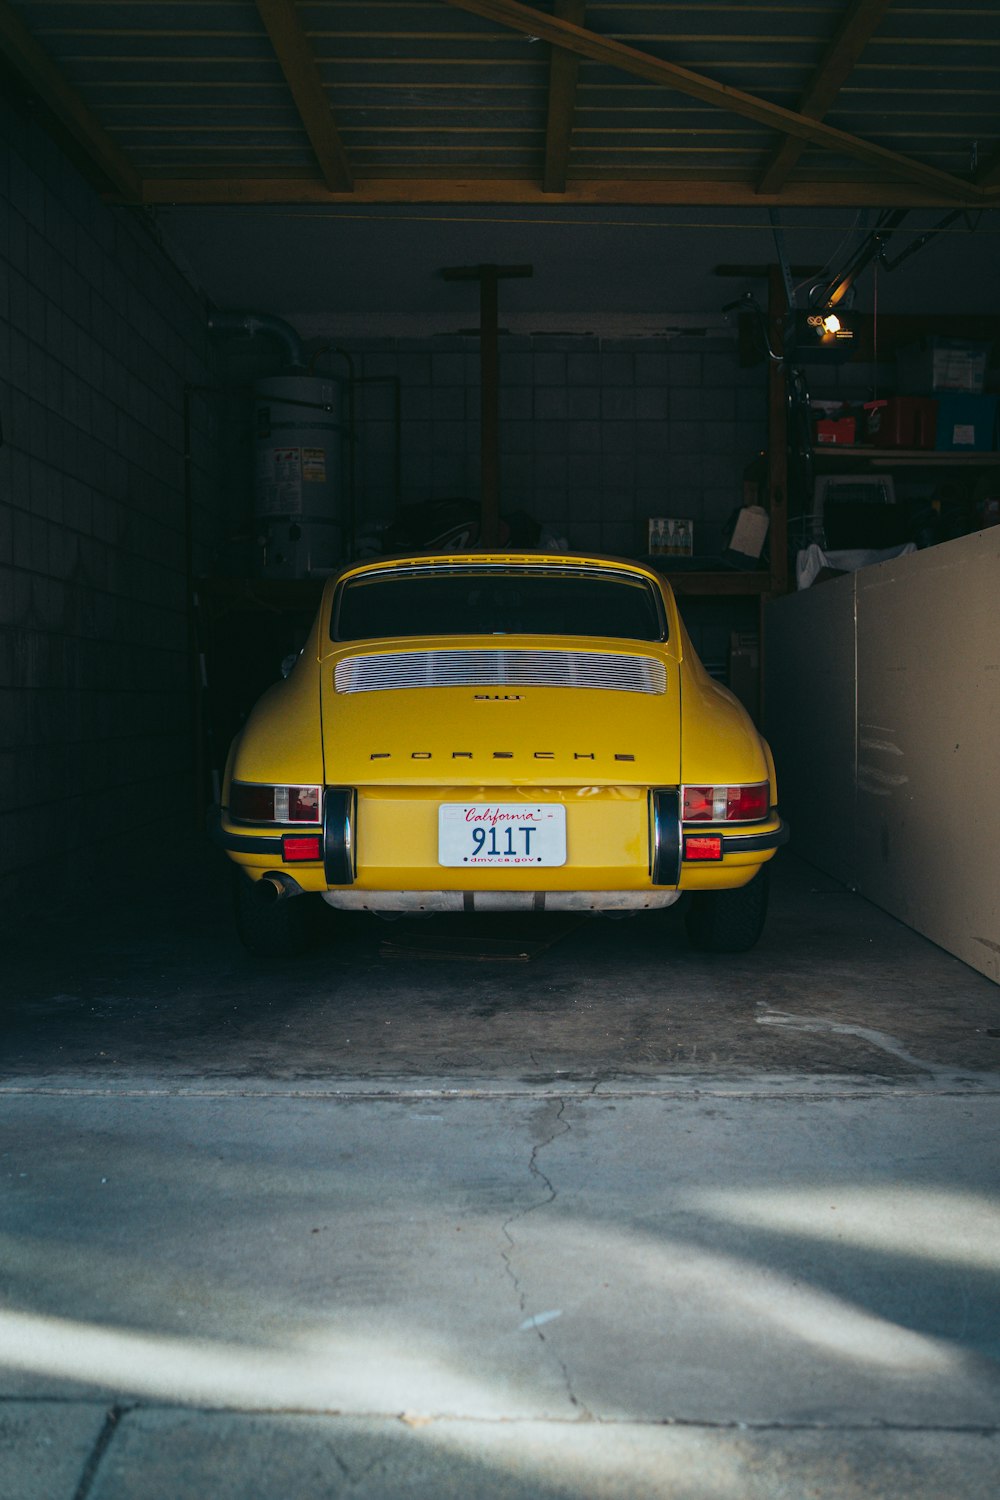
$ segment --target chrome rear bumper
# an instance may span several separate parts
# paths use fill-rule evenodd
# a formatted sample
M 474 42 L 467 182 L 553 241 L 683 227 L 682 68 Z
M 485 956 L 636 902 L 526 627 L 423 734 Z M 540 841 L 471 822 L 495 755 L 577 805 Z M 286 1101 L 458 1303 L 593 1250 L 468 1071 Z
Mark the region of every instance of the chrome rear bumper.
M 681 893 L 675 890 L 570 891 L 397 891 L 342 889 L 321 892 L 323 900 L 333 907 L 344 910 L 400 913 L 573 911 L 578 912 L 622 912 L 666 908 L 678 901 Z

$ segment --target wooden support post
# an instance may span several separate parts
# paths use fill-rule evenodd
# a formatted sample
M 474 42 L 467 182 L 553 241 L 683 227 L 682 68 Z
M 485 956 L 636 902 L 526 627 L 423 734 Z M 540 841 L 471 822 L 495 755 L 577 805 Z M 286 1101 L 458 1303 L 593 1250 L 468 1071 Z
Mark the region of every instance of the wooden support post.
M 481 470 L 480 487 L 481 525 L 480 540 L 482 545 L 492 547 L 499 542 L 499 450 L 498 313 L 497 268 L 493 266 L 481 267 L 480 286 L 481 439 Z
M 788 589 L 788 447 L 787 384 L 784 364 L 772 359 L 769 364 L 768 407 L 768 490 L 771 590 L 774 594 L 785 594 Z M 768 329 L 770 345 L 776 354 L 784 352 L 785 326 L 788 307 L 781 270 L 778 266 L 770 266 L 769 275 Z
M 478 280 L 480 284 L 481 445 L 481 466 L 480 499 L 481 508 L 480 545 L 494 548 L 500 540 L 499 486 L 498 349 L 498 279 L 513 277 L 530 277 L 534 271 L 530 265 L 505 266 L 487 265 L 445 268 L 442 274 L 446 280 Z

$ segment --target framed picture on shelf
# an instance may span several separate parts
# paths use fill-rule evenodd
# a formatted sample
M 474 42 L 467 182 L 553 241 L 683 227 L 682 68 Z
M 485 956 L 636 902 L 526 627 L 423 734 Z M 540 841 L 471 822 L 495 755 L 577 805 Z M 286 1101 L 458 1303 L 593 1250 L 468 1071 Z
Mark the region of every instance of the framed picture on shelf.
M 649 517 L 648 522 L 648 553 L 653 556 L 691 557 L 693 553 L 693 520 L 686 518 L 658 517 Z

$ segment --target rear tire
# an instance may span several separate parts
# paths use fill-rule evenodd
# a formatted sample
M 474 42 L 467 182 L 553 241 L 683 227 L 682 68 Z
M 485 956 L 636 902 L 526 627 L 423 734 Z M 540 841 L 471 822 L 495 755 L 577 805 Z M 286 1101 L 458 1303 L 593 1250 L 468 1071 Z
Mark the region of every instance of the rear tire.
M 686 920 L 687 935 L 692 946 L 702 951 L 718 953 L 738 953 L 747 951 L 754 947 L 762 933 L 768 908 L 769 872 L 766 864 L 747 885 L 731 890 L 693 893 Z
M 258 884 L 238 870 L 234 872 L 234 895 L 237 932 L 242 944 L 255 957 L 272 960 L 292 958 L 304 951 L 311 941 L 313 929 L 313 902 L 304 896 L 286 896 L 271 902 L 260 890 Z

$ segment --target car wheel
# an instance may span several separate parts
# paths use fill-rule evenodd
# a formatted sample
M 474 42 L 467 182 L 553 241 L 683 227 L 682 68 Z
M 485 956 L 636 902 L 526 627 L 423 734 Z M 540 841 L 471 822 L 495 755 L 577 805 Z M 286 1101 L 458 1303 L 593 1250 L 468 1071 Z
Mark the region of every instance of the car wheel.
M 769 873 L 766 864 L 747 885 L 733 890 L 693 893 L 686 919 L 687 934 L 693 946 L 703 951 L 722 953 L 735 953 L 747 951 L 755 945 L 762 933 L 768 907 Z
M 308 946 L 312 935 L 313 901 L 300 895 L 271 900 L 259 889 L 259 882 L 253 882 L 240 871 L 234 871 L 234 893 L 237 931 L 242 944 L 256 957 L 268 959 L 283 959 L 296 956 Z

